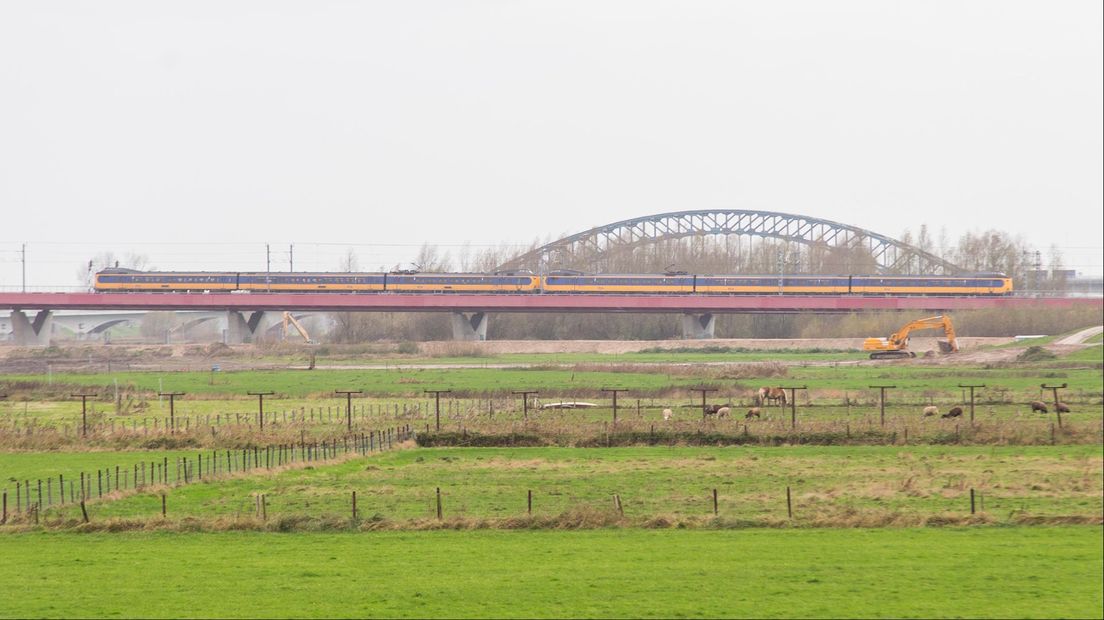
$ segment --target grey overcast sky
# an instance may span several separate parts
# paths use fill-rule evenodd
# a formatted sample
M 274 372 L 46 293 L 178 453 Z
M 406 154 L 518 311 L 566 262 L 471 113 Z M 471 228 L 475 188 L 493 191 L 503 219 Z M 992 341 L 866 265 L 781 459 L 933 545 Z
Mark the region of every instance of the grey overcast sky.
M 924 223 L 951 236 L 995 227 L 1023 236 L 1042 251 L 1057 244 L 1069 265 L 1089 273 L 1101 273 L 1104 168 L 1101 1 L 725 2 L 515 2 L 133 1 L 65 2 L 0 0 L 0 286 L 19 285 L 18 245 L 27 241 L 29 285 L 74 284 L 77 265 L 96 251 L 138 249 L 160 268 L 263 268 L 264 242 L 297 243 L 296 267 L 333 269 L 345 243 L 354 244 L 364 268 L 410 260 L 421 242 L 526 243 L 640 215 L 698 208 L 759 208 L 837 220 L 893 236 Z

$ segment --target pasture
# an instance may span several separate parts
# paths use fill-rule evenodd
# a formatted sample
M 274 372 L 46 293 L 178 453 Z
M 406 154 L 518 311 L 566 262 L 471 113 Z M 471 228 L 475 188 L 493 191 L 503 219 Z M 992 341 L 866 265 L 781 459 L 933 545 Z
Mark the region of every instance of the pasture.
M 0 616 L 285 617 L 833 617 L 1100 617 L 1104 577 L 1100 549 L 1104 541 L 1099 527 L 969 528 L 705 531 L 644 530 L 540 531 L 469 531 L 267 534 L 243 532 L 204 533 L 16 534 L 4 536 L 0 579 L 4 600 Z
M 252 467 L 245 476 L 212 477 L 185 485 L 175 482 L 105 499 L 90 498 L 87 509 L 95 522 L 135 519 L 154 527 L 172 527 L 183 518 L 194 527 L 294 528 L 413 529 L 444 527 L 638 526 L 651 527 L 836 527 L 946 523 L 1101 522 L 1104 518 L 1104 463 L 1098 446 L 1076 445 L 1059 447 L 851 446 L 731 447 L 646 447 L 595 449 L 551 448 L 446 448 L 401 450 L 300 468 Z M 73 503 L 43 510 L 46 526 L 68 527 L 80 521 L 82 511 Z M 169 507 L 169 522 L 161 521 L 162 494 Z M 358 494 L 357 516 L 352 515 L 351 494 Z M 437 489 L 441 490 L 441 519 L 437 519 Z M 263 523 L 256 500 L 264 495 Z
M 1100 395 L 1102 368 L 1089 362 L 1099 355 L 1100 347 L 1090 347 L 1070 354 L 1074 359 L 1064 362 L 995 365 L 932 365 L 902 362 L 850 364 L 838 361 L 791 365 L 774 360 L 716 363 L 624 363 L 608 360 L 603 362 L 512 367 L 442 367 L 291 370 L 252 370 L 212 373 L 207 369 L 158 371 L 67 372 L 4 375 L 0 385 L 16 399 L 22 395 L 37 397 L 88 387 L 104 396 L 117 390 L 147 397 L 161 391 L 182 391 L 193 397 L 243 397 L 247 391 L 276 391 L 281 397 L 330 397 L 335 389 L 361 389 L 373 395 L 390 397 L 420 395 L 426 390 L 450 389 L 462 396 L 490 396 L 521 389 L 539 390 L 552 395 L 596 395 L 605 387 L 622 387 L 648 397 L 679 393 L 692 386 L 709 385 L 735 394 L 750 391 L 760 383 L 810 384 L 821 390 L 836 392 L 865 390 L 873 383 L 896 383 L 901 389 L 957 392 L 957 384 L 983 379 L 1011 392 L 1036 393 L 1041 382 L 1066 383 L 1071 394 Z
M 1104 378 L 1094 346 L 1057 361 L 990 365 L 870 364 L 822 351 L 791 352 L 785 364 L 757 352 L 655 352 L 549 361 L 536 355 L 523 367 L 450 367 L 289 370 L 55 372 L 0 377 L 0 483 L 8 498 L 7 522 L 0 526 L 8 604 L 0 616 L 38 615 L 399 616 L 1100 616 L 1101 526 L 1104 521 Z M 763 405 L 760 419 L 743 418 L 758 386 L 798 385 L 796 408 Z M 1029 400 L 1053 400 L 1043 384 L 1067 384 L 1060 394 L 1072 413 L 1031 414 Z M 700 387 L 709 388 L 708 403 L 733 403 L 731 416 L 702 418 Z M 539 410 L 539 402 L 593 401 L 595 408 Z M 927 405 L 965 408 L 957 419 L 921 415 Z M 361 389 L 349 413 L 335 389 Z M 80 403 L 69 394 L 96 391 L 83 422 Z M 973 421 L 962 384 L 978 384 Z M 539 390 L 528 411 L 513 390 Z M 430 389 L 450 389 L 437 416 Z M 185 392 L 170 412 L 159 392 Z M 253 392 L 266 390 L 263 430 Z M 875 385 L 890 385 L 884 415 Z M 622 388 L 615 417 L 607 387 Z

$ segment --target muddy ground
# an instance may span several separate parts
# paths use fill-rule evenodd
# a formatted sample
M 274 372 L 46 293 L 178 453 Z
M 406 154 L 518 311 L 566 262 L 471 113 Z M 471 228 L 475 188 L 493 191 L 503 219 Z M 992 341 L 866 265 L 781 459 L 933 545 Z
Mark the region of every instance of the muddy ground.
M 0 345 L 0 374 L 10 374 L 76 371 L 99 372 L 118 370 L 209 370 L 216 365 L 222 370 L 297 368 L 308 367 L 312 354 L 319 369 L 335 366 L 386 364 L 391 367 L 406 363 L 427 363 L 426 358 L 455 357 L 492 357 L 508 354 L 594 353 L 611 355 L 658 349 L 675 351 L 726 348 L 749 350 L 859 351 L 862 347 L 862 338 L 829 338 L 825 339 L 737 339 L 641 341 L 494 341 L 475 343 L 449 341 L 418 343 L 415 353 L 409 343 L 378 343 L 342 346 L 270 345 L 178 344 L 169 345 L 99 344 L 74 343 L 44 349 Z M 981 364 L 1013 361 L 1028 345 L 993 348 L 1014 342 L 1012 338 L 960 338 L 960 354 L 924 357 L 924 353 L 937 351 L 936 337 L 918 337 L 912 339 L 910 348 L 920 356 L 913 360 L 868 362 L 872 363 L 951 364 Z M 1058 354 L 1076 350 L 1086 345 L 1054 344 L 1045 347 Z

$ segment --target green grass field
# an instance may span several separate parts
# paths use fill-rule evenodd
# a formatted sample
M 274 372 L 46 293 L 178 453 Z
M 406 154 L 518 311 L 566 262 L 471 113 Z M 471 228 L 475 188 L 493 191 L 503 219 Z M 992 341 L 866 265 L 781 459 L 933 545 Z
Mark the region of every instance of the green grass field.
M 597 449 L 549 448 L 454 448 L 408 450 L 379 454 L 338 464 L 194 484 L 169 491 L 171 516 L 206 519 L 252 517 L 256 494 L 266 494 L 270 520 L 294 516 L 348 519 L 351 491 L 358 491 L 359 515 L 366 520 L 382 520 L 404 528 L 404 523 L 435 518 L 435 488 L 442 488 L 445 517 L 471 520 L 519 517 L 525 513 L 528 490 L 533 492 L 533 516 L 551 517 L 575 510 L 611 513 L 613 494 L 621 496 L 628 524 L 640 524 L 655 518 L 702 520 L 712 517 L 712 489 L 717 489 L 721 524 L 765 525 L 787 523 L 786 486 L 792 487 L 795 525 L 849 526 L 866 523 L 920 523 L 947 515 L 963 517 L 969 514 L 971 487 L 978 493 L 979 508 L 991 521 L 1002 522 L 1025 517 L 1072 517 L 1098 521 L 1104 514 L 1104 461 L 1098 446 L 982 447 L 797 446 L 769 448 L 670 448 L 652 447 Z M 117 517 L 148 518 L 160 515 L 160 493 L 144 492 L 114 501 L 94 503 L 89 510 L 97 521 Z M 78 518 L 76 507 L 51 510 L 52 515 Z
M 167 458 L 172 461 L 179 456 L 194 456 L 196 452 L 179 450 L 171 451 L 148 450 L 144 451 L 123 451 L 101 450 L 97 451 L 63 452 L 54 451 L 42 452 L 0 452 L 0 486 L 6 487 L 16 481 L 43 479 L 60 474 L 70 479 L 82 472 L 94 472 L 98 469 L 105 469 L 117 466 L 131 466 L 136 463 L 158 461 Z
M 392 532 L 288 535 L 245 533 L 185 534 L 23 534 L 4 536 L 0 575 L 1 617 L 366 617 L 1071 617 L 1100 618 L 1104 602 L 1101 527 L 1041 527 L 1031 528 L 686 531 L 598 530 L 579 532 L 539 531 Z
M 561 368 L 436 368 L 352 370 L 282 370 L 221 372 L 213 378 L 207 371 L 84 373 L 55 373 L 49 378 L 39 375 L 6 375 L 0 383 L 11 394 L 35 386 L 44 391 L 61 389 L 67 386 L 95 386 L 101 394 L 112 394 L 116 384 L 154 396 L 158 390 L 185 392 L 190 395 L 244 396 L 247 391 L 276 391 L 279 397 L 329 396 L 336 389 L 361 389 L 374 396 L 422 396 L 425 390 L 448 389 L 467 394 L 507 394 L 512 390 L 533 389 L 549 395 L 596 394 L 602 387 L 624 387 L 641 395 L 658 394 L 705 383 L 732 392 L 744 392 L 763 384 L 807 384 L 814 390 L 838 391 L 867 391 L 870 385 L 891 381 L 902 390 L 932 390 L 958 394 L 959 383 L 977 380 L 1025 396 L 1037 393 L 1040 383 L 1067 383 L 1070 394 L 1084 393 L 1099 399 L 1102 393 L 1102 375 L 1100 367 L 1064 367 L 1045 363 L 1012 365 L 1007 367 L 937 366 L 900 363 L 873 365 L 826 364 L 788 366 L 783 377 L 756 377 L 754 367 L 657 364 L 615 364 L 610 363 Z M 1072 361 L 1092 361 L 1101 349 L 1093 347 L 1080 351 Z

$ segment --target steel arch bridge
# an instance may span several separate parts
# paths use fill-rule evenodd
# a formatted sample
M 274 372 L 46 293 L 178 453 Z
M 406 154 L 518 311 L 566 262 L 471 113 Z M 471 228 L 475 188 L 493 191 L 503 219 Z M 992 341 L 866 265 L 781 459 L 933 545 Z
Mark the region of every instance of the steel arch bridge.
M 696 237 L 729 235 L 768 238 L 803 244 L 811 248 L 861 250 L 873 257 L 879 272 L 948 275 L 963 272 L 959 267 L 917 247 L 868 230 L 828 220 L 776 212 L 748 210 L 714 209 L 664 213 L 621 221 L 598 227 L 547 244 L 500 265 L 499 270 L 530 269 L 536 271 L 550 266 L 567 264 L 574 257 L 584 256 L 597 263 L 614 252 L 668 240 Z

